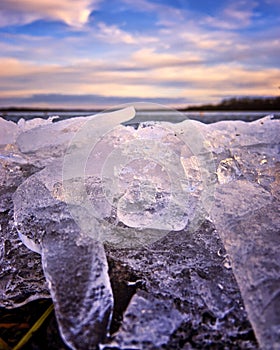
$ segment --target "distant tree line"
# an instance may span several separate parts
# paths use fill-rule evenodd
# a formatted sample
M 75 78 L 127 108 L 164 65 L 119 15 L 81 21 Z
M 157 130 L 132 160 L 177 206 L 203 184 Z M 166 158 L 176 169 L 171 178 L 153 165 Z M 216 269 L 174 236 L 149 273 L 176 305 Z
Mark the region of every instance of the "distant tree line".
M 263 111 L 280 111 L 280 96 L 275 97 L 236 97 L 222 100 L 219 104 L 209 104 L 197 106 L 190 106 L 182 110 L 191 111 Z

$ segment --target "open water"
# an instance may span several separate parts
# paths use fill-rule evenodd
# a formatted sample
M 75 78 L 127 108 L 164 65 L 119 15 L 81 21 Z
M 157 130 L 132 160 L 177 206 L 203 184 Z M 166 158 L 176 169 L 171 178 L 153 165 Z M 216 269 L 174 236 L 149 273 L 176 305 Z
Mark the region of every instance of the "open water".
M 251 112 L 245 111 L 246 112 L 239 111 L 237 112 L 233 111 L 229 112 L 219 111 L 209 112 L 205 111 L 197 112 L 181 112 L 165 110 L 161 111 L 153 110 L 151 111 L 137 111 L 137 115 L 133 121 L 136 122 L 151 120 L 165 121 L 180 122 L 188 118 L 200 121 L 206 123 L 211 123 L 223 120 L 241 120 L 250 122 L 268 115 L 274 115 L 277 119 L 280 118 L 280 111 L 255 111 Z M 30 112 L 24 111 L 16 111 L 0 112 L 0 117 L 16 122 L 22 118 L 26 119 L 41 118 L 47 119 L 48 117 L 59 116 L 59 120 L 80 116 L 92 115 L 100 112 L 92 111 L 72 111 L 59 110 L 55 111 L 34 111 Z

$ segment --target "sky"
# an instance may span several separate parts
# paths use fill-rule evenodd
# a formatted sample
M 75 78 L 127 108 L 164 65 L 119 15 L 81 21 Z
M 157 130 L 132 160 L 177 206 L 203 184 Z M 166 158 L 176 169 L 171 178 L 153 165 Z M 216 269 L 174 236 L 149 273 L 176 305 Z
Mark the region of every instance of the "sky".
M 142 101 L 153 102 L 174 107 L 211 103 L 217 103 L 223 99 L 238 96 L 278 96 L 280 91 L 280 0 L 218 0 L 212 1 L 192 0 L 0 0 L 0 106 L 14 106 L 58 108 L 106 108 L 125 103 Z

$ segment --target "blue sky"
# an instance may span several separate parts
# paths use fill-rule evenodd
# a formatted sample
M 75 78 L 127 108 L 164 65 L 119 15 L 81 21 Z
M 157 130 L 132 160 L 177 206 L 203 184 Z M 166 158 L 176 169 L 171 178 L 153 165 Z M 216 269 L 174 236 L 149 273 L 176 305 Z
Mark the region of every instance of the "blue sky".
M 280 75 L 280 0 L 209 1 L 195 0 L 89 0 L 1 0 L 0 9 L 0 106 L 60 107 L 69 108 L 103 108 L 133 101 L 150 101 L 177 107 L 196 104 L 215 103 L 225 98 L 236 96 L 279 96 Z

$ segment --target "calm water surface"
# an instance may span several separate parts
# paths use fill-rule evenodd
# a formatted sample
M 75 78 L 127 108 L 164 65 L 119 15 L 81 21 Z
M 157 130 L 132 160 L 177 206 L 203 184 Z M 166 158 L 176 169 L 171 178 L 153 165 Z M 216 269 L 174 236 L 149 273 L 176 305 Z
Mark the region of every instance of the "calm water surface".
M 197 112 L 184 112 L 162 111 L 158 111 L 137 111 L 137 116 L 131 121 L 136 123 L 137 122 L 150 120 L 180 122 L 188 118 L 201 121 L 205 123 L 211 123 L 223 120 L 236 120 L 253 121 L 268 115 L 273 115 L 277 118 L 280 118 L 280 111 L 274 111 L 244 112 L 218 112 L 220 111 L 210 112 L 205 111 Z M 0 112 L 0 116 L 8 120 L 11 120 L 16 122 L 22 118 L 26 119 L 41 118 L 47 119 L 48 117 L 59 116 L 57 120 L 61 120 L 79 116 L 84 116 L 96 114 L 96 112 L 67 111 L 62 111 L 58 110 L 56 111 L 40 111 L 32 112 L 22 111 Z

